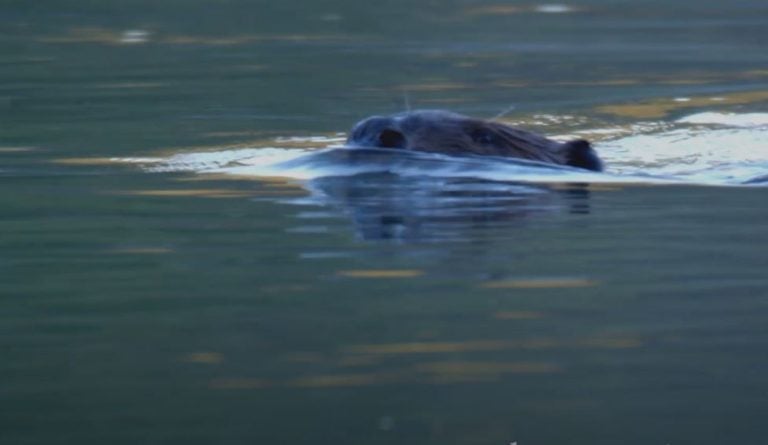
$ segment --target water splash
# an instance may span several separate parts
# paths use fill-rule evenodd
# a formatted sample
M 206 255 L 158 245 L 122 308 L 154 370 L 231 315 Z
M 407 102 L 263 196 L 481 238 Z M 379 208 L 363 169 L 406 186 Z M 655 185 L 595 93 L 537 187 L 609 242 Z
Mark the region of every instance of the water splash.
M 768 173 L 768 114 L 759 113 L 741 114 L 732 114 L 706 112 L 687 116 L 678 120 L 663 131 L 648 131 L 596 144 L 597 148 L 615 174 L 636 175 L 641 173 L 674 178 L 683 181 L 710 184 L 739 184 L 748 183 Z

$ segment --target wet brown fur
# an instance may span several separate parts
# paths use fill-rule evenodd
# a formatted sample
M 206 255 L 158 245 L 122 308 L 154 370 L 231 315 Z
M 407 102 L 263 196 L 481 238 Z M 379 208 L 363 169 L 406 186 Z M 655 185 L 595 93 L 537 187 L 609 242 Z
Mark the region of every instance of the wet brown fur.
M 472 154 L 511 157 L 562 165 L 571 165 L 594 170 L 601 170 L 601 163 L 586 141 L 576 141 L 569 143 L 558 142 L 528 131 L 521 130 L 501 123 L 472 118 L 445 111 L 428 110 L 403 113 L 385 117 L 374 116 L 358 123 L 352 131 L 347 142 L 349 146 L 364 146 L 434 152 L 452 155 Z M 593 158 L 596 166 L 586 167 L 573 160 L 577 150 L 580 155 L 586 155 Z

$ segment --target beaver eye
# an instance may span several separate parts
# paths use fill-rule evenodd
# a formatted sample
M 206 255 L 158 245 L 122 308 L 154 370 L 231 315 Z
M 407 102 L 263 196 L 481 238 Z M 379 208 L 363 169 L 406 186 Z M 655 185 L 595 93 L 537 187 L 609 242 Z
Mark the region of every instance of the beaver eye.
M 475 143 L 482 144 L 486 145 L 494 143 L 495 137 L 492 133 L 482 128 L 478 128 L 471 131 L 470 136 Z

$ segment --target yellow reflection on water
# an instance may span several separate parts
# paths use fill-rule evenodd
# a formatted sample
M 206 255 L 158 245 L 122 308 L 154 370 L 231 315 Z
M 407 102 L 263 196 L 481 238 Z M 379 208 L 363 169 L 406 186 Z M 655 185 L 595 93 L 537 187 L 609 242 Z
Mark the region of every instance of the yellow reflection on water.
M 182 357 L 182 361 L 190 363 L 207 364 L 219 364 L 223 362 L 224 358 L 222 354 L 214 352 L 196 352 L 185 355 L 186 356 Z
M 0 153 L 10 153 L 27 152 L 36 150 L 36 148 L 34 147 L 0 147 Z
M 121 194 L 125 194 L 139 196 L 168 197 L 194 197 L 217 198 L 234 198 L 254 196 L 256 194 L 251 191 L 245 191 L 222 189 L 187 189 L 185 190 L 143 190 L 122 192 Z
M 344 352 L 355 354 L 424 354 L 492 351 L 510 349 L 540 349 L 553 347 L 557 344 L 554 340 L 542 339 L 530 339 L 517 341 L 501 340 L 460 341 L 454 342 L 415 342 L 380 344 L 355 345 L 344 348 Z
M 296 379 L 286 382 L 286 386 L 309 388 L 338 387 L 345 387 L 364 386 L 381 383 L 394 380 L 393 376 L 386 374 L 380 374 L 373 373 L 369 374 L 351 374 L 323 375 L 309 376 Z
M 515 89 L 546 86 L 571 87 L 591 87 L 610 86 L 614 87 L 638 85 L 687 85 L 710 84 L 734 79 L 757 80 L 767 77 L 768 73 L 760 70 L 752 70 L 743 72 L 727 73 L 691 73 L 675 77 L 649 76 L 651 77 L 597 79 L 574 81 L 569 80 L 556 82 L 513 78 L 497 80 L 489 84 L 478 85 L 473 83 L 457 82 L 444 79 L 432 79 L 421 83 L 392 85 L 388 87 L 365 87 L 365 91 L 387 91 L 399 93 L 406 92 L 439 92 L 448 93 L 488 87 Z M 601 112 L 644 118 L 664 116 L 670 110 L 679 108 L 679 103 L 671 98 L 657 101 L 601 106 L 596 109 Z M 748 103 L 764 100 L 763 92 L 752 92 L 721 95 L 714 97 L 707 96 L 692 100 L 688 106 L 698 106 L 715 101 L 730 103 Z M 481 63 L 482 57 L 476 56 L 471 60 L 460 61 L 459 66 L 476 67 Z M 462 102 L 463 98 L 449 97 L 440 98 L 424 98 L 423 101 L 434 102 L 442 99 L 445 103 Z M 664 105 L 663 112 L 658 109 L 659 105 Z M 669 108 L 666 106 L 678 104 L 678 107 Z
M 87 158 L 61 158 L 53 159 L 50 161 L 57 164 L 68 165 L 111 165 L 124 163 L 119 160 L 114 158 L 94 157 L 89 157 Z
M 509 374 L 549 374 L 565 372 L 565 368 L 556 362 L 544 361 L 445 360 L 423 361 L 402 365 L 404 355 L 467 352 L 483 352 L 513 349 L 549 349 L 553 348 L 588 349 L 629 349 L 643 347 L 643 341 L 633 337 L 594 337 L 590 338 L 560 340 L 543 338 L 512 341 L 504 340 L 453 342 L 425 342 L 355 345 L 340 349 L 342 355 L 340 360 L 327 360 L 327 356 L 314 353 L 291 355 L 289 361 L 301 365 L 305 374 L 290 378 L 270 380 L 257 378 L 219 378 L 210 382 L 210 388 L 234 390 L 275 387 L 292 388 L 339 388 L 395 384 L 452 384 L 493 381 L 498 380 Z M 361 367 L 379 367 L 371 372 L 326 372 L 314 374 L 305 370 L 313 365 L 325 368 L 334 364 L 338 368 Z M 207 360 L 206 352 L 189 355 L 202 362 Z M 391 361 L 398 366 L 383 366 L 384 361 Z
M 429 374 L 434 378 L 445 381 L 461 381 L 482 379 L 488 377 L 498 377 L 504 374 L 548 374 L 562 371 L 562 368 L 556 364 L 544 362 L 497 362 L 453 361 L 446 362 L 428 362 L 416 364 L 414 368 L 420 372 Z
M 281 148 L 292 150 L 310 150 L 327 148 L 331 146 L 343 144 L 345 138 L 338 133 L 319 133 L 315 136 L 309 137 L 279 137 L 260 135 L 259 132 L 236 131 L 234 132 L 212 132 L 200 133 L 200 137 L 211 138 L 237 139 L 239 140 L 218 144 L 204 144 L 185 146 L 161 148 L 155 151 L 158 155 L 168 157 L 188 153 L 215 153 L 223 151 L 231 151 L 240 149 Z
M 594 338 L 572 339 L 561 340 L 550 338 L 537 338 L 514 340 L 483 340 L 448 342 L 414 342 L 379 344 L 372 344 L 354 345 L 343 348 L 344 352 L 351 354 L 401 355 L 414 354 L 431 354 L 465 352 L 476 352 L 525 349 L 582 348 L 615 349 L 639 348 L 644 344 L 639 338 L 631 337 L 596 337 Z
M 112 192 L 115 194 L 137 196 L 164 197 L 185 197 L 208 198 L 228 198 L 261 197 L 286 196 L 293 197 L 302 196 L 306 194 L 302 189 L 252 190 L 236 190 L 228 189 L 213 188 L 209 189 L 162 189 L 148 190 L 118 191 Z
M 350 40 L 349 36 L 321 34 L 244 34 L 223 36 L 203 35 L 183 35 L 163 33 L 145 29 L 126 29 L 99 27 L 72 27 L 67 33 L 60 35 L 39 37 L 37 41 L 42 43 L 65 44 L 133 45 L 151 43 L 174 45 L 194 45 L 231 46 L 257 42 L 302 42 L 335 41 Z
M 411 278 L 424 275 L 424 271 L 420 270 L 378 270 L 372 269 L 370 270 L 342 270 L 337 272 L 338 275 L 347 277 L 358 278 Z
M 737 105 L 762 102 L 768 100 L 768 90 L 717 95 L 719 96 L 705 96 L 678 98 L 664 98 L 632 103 L 600 106 L 596 108 L 598 112 L 633 118 L 662 118 L 674 111 L 709 106 L 713 104 L 722 105 Z
M 400 85 L 398 88 L 403 91 L 416 92 L 430 92 L 451 91 L 467 89 L 473 88 L 473 86 L 469 84 L 453 82 L 429 82 L 425 83 Z
M 108 44 L 143 43 L 141 40 L 137 41 L 134 34 L 130 34 L 131 30 L 123 32 L 112 29 L 97 27 L 76 27 L 70 29 L 66 35 L 43 37 L 37 40 L 44 43 L 89 43 Z
M 601 337 L 597 338 L 590 338 L 576 341 L 573 345 L 580 347 L 606 349 L 630 349 L 642 347 L 644 344 L 641 339 L 632 337 L 617 337 L 613 338 L 609 337 Z
M 310 375 L 284 380 L 270 380 L 254 378 L 222 378 L 211 381 L 209 385 L 211 389 L 236 390 L 259 389 L 271 387 L 306 388 L 340 388 L 408 383 L 427 384 L 447 384 L 494 381 L 508 374 L 549 374 L 563 372 L 563 367 L 549 362 L 505 362 L 483 361 L 444 361 L 442 362 L 422 362 L 381 372 L 325 374 Z

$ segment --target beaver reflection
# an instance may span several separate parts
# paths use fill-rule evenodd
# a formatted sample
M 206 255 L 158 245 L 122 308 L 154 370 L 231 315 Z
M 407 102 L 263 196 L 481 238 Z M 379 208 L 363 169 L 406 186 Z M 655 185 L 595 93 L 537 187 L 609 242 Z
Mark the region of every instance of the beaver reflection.
M 476 239 L 480 231 L 497 229 L 505 230 L 545 219 L 565 218 L 568 214 L 589 213 L 588 190 L 578 184 L 556 190 L 540 185 L 492 181 L 469 178 L 446 178 L 423 176 L 406 176 L 380 172 L 345 176 L 332 176 L 317 178 L 309 182 L 308 186 L 323 204 L 336 207 L 351 218 L 358 236 L 367 240 L 392 240 L 408 242 Z
M 347 141 L 348 147 L 371 147 L 441 153 L 452 155 L 463 155 L 468 154 L 481 155 L 502 156 L 570 166 L 595 171 L 602 171 L 603 164 L 587 140 L 577 140 L 561 143 L 536 134 L 496 122 L 470 118 L 462 115 L 440 110 L 423 110 L 397 114 L 385 117 L 377 116 L 367 118 L 355 125 Z

